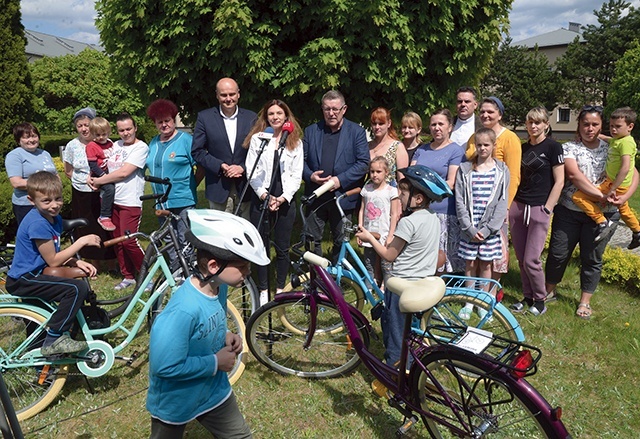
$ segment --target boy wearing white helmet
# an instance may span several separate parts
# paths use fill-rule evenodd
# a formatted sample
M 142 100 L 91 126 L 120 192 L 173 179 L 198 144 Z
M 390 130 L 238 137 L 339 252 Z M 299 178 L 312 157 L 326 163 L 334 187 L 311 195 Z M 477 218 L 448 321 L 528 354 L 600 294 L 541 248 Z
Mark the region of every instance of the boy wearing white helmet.
M 378 242 L 369 231 L 361 228 L 356 235 L 361 241 L 371 243 L 375 251 L 385 260 L 392 263 L 391 276 L 415 280 L 434 275 L 437 267 L 440 227 L 436 214 L 429 209 L 430 201 L 440 201 L 444 198 L 453 195 L 447 183 L 429 168 L 421 165 L 415 165 L 397 171 L 405 176 L 398 184 L 399 195 L 404 215 L 398 223 L 392 240 L 387 247 Z M 394 365 L 400 358 L 404 318 L 398 307 L 399 297 L 387 290 L 385 294 L 385 310 L 381 319 L 385 349 L 384 359 L 387 364 Z
M 184 235 L 196 250 L 196 260 L 190 277 L 176 290 L 166 307 L 155 320 L 150 335 L 148 409 L 152 417 L 151 438 L 181 438 L 188 422 L 196 419 L 217 438 L 248 438 L 252 435 L 238 407 L 227 376 L 235 363 L 236 357 L 242 350 L 242 338 L 226 329 L 226 285 L 240 286 L 250 272 L 250 262 L 265 266 L 269 263 L 262 239 L 253 225 L 246 220 L 221 211 L 207 210 L 189 210 L 191 229 Z

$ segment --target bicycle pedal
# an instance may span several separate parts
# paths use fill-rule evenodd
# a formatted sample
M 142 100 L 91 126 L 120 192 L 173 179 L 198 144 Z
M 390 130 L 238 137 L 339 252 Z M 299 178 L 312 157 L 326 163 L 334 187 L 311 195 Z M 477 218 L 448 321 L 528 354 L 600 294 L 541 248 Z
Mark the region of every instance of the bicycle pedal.
M 38 385 L 43 385 L 45 381 L 49 374 L 50 366 L 49 364 L 43 366 L 39 373 L 37 381 Z
M 128 366 L 132 366 L 133 362 L 139 357 L 139 353 L 138 351 L 134 351 L 132 355 L 129 357 L 117 357 L 117 358 L 126 362 L 124 363 Z
M 411 416 L 413 417 L 408 418 L 402 426 L 398 428 L 397 432 L 397 436 L 402 436 L 406 434 L 418 421 L 417 417 Z
M 380 319 L 384 310 L 384 302 L 380 301 L 372 308 L 370 312 L 373 321 L 374 320 L 375 321 Z

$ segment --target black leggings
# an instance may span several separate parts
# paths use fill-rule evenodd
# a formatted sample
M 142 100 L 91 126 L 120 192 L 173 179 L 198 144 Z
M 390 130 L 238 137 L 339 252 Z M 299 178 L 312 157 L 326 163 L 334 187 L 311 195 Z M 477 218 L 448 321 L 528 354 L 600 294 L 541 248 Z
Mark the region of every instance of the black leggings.
M 62 334 L 70 329 L 75 319 L 76 314 L 88 296 L 89 288 L 88 284 L 84 280 L 78 279 L 70 279 L 44 275 L 35 275 L 32 273 L 26 273 L 18 279 L 8 277 L 6 283 L 7 291 L 11 294 L 23 297 L 36 297 L 44 300 L 48 302 L 59 302 L 59 305 L 49 320 L 48 325 L 50 332 L 57 334 Z
M 290 264 L 289 251 L 292 231 L 296 215 L 296 206 L 294 201 L 291 205 L 286 202 L 280 206 L 277 212 L 265 211 L 265 217 L 269 214 L 269 226 L 273 233 L 273 240 L 271 243 L 274 247 L 276 251 L 277 288 L 281 289 L 284 287 Z M 261 233 L 266 244 L 265 234 L 262 230 L 267 226 L 258 224 L 260 218 L 262 202 L 259 202 L 257 197 L 254 197 L 251 207 L 251 221 Z M 258 266 L 256 270 L 258 274 L 258 287 L 261 291 L 267 289 L 268 270 L 268 266 Z M 267 249 L 268 255 L 271 252 Z

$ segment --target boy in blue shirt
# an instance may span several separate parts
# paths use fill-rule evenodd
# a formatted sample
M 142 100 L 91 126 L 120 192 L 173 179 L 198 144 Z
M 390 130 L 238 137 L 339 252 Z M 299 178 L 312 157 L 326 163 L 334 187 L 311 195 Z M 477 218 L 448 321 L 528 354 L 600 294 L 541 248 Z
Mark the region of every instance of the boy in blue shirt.
M 184 235 L 197 251 L 195 266 L 190 277 L 175 291 L 166 307 L 155 320 L 151 330 L 149 358 L 149 387 L 146 406 L 152 417 L 151 439 L 182 438 L 187 422 L 196 419 L 217 438 L 248 438 L 252 435 L 237 405 L 227 374 L 233 368 L 237 356 L 242 350 L 242 340 L 239 335 L 227 331 L 226 316 L 227 285 L 240 286 L 250 272 L 250 262 L 266 266 L 269 262 L 261 237 L 253 225 L 244 219 L 225 212 L 210 210 L 188 210 L 191 227 Z
M 399 220 L 391 243 L 386 247 L 376 240 L 370 232 L 361 228 L 356 235 L 361 241 L 371 243 L 375 251 L 384 259 L 392 263 L 391 276 L 405 279 L 416 280 L 435 275 L 437 266 L 440 230 L 440 224 L 436 214 L 429 209 L 430 201 L 440 201 L 452 193 L 446 182 L 426 166 L 416 165 L 398 171 L 406 177 L 398 182 L 399 197 L 402 205 L 404 216 Z M 383 339 L 386 350 L 384 355 L 386 364 L 393 365 L 399 361 L 401 352 L 404 317 L 398 307 L 399 296 L 387 290 L 385 294 L 385 310 L 381 320 L 383 333 Z
M 73 353 L 87 348 L 87 342 L 73 340 L 68 334 L 78 312 L 89 292 L 88 284 L 80 279 L 69 279 L 41 274 L 46 267 L 74 266 L 81 269 L 90 276 L 96 275 L 96 268 L 87 262 L 75 259 L 74 255 L 86 245 L 100 246 L 101 241 L 98 235 L 85 235 L 64 250 L 60 250 L 60 237 L 62 230 L 62 219 L 59 213 L 63 205 L 62 185 L 58 175 L 45 171 L 40 171 L 31 175 L 27 181 L 27 197 L 35 207 L 25 216 L 18 229 L 14 256 L 6 283 L 7 292 L 22 297 L 37 297 L 50 302 L 60 302 L 48 321 L 47 334 L 40 352 L 45 356 Z

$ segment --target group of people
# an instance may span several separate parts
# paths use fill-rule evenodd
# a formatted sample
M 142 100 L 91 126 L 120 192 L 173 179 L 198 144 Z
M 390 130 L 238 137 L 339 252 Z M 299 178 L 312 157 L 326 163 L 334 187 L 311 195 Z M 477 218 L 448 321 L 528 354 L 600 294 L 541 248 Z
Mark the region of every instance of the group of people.
M 576 315 L 585 319 L 591 316 L 590 300 L 599 281 L 604 251 L 619 212 L 634 234 L 629 248 L 640 246 L 640 226 L 626 203 L 638 186 L 638 174 L 634 168 L 635 144 L 630 135 L 636 116 L 632 109 L 621 109 L 611 114 L 611 142 L 602 139 L 603 108 L 589 105 L 579 112 L 576 140 L 561 145 L 549 136 L 548 112 L 540 106 L 526 114 L 527 140 L 523 145 L 517 135 L 501 124 L 505 109 L 499 98 L 492 96 L 479 101 L 475 89 L 462 86 L 456 93 L 456 117 L 447 109 L 436 110 L 429 118 L 430 143 L 421 143 L 422 121 L 418 114 L 409 111 L 401 119 L 402 140 L 396 133 L 390 111 L 380 106 L 371 112 L 371 140 L 362 126 L 345 118 L 347 106 L 344 96 L 333 89 L 321 97 L 322 119 L 302 130 L 290 108 L 280 99 L 269 100 L 258 113 L 239 107 L 240 89 L 232 78 L 222 78 L 216 85 L 217 106 L 199 112 L 192 135 L 176 129 L 177 105 L 159 98 L 146 111 L 160 133 L 147 144 L 137 138 L 137 123 L 125 112 L 114 121 L 120 140 L 109 141 L 110 125 L 91 108 L 80 109 L 72 119 L 79 136 L 64 148 L 65 173 L 72 183 L 72 216 L 89 218 L 90 224 L 71 248 L 59 249 L 61 184 L 50 155 L 39 147 L 39 132 L 33 124 L 16 125 L 13 133 L 19 146 L 6 157 L 7 173 L 14 188 L 13 205 L 19 225 L 16 255 L 6 286 L 13 294 L 44 296 L 59 303 L 42 349 L 45 356 L 80 352 L 87 344 L 68 337 L 68 330 L 88 291 L 74 281 L 61 281 L 54 291 L 41 289 L 44 266 L 77 265 L 91 275 L 97 273 L 94 265 L 71 258 L 79 250 L 86 259 L 112 259 L 100 245 L 106 238 L 138 230 L 142 211 L 140 197 L 144 190 L 144 173 L 171 180 L 173 187 L 165 206 L 181 219 L 175 224 L 181 243 L 191 243 L 196 250 L 194 273 L 173 297 L 152 328 L 150 348 L 150 384 L 147 406 L 152 416 L 152 437 L 180 437 L 187 422 L 196 418 L 215 434 L 251 436 L 225 378 L 242 340 L 227 333 L 219 286 L 241 284 L 249 273 L 249 262 L 256 263 L 262 302 L 267 298 L 269 260 L 263 244 L 272 242 L 276 255 L 276 293 L 284 288 L 289 265 L 288 252 L 296 213 L 295 196 L 304 180 L 305 196 L 331 181 L 331 190 L 313 200 L 306 213 L 306 232 L 319 254 L 326 225 L 330 228 L 335 260 L 343 240 L 342 217 L 330 200 L 360 186 L 362 193 L 343 198 L 342 207 L 347 218 L 357 212 L 359 230 L 356 236 L 364 251 L 366 266 L 381 285 L 389 275 L 412 279 L 434 275 L 436 270 L 497 279 L 508 270 L 509 230 L 521 273 L 523 299 L 511 306 L 514 311 L 527 311 L 537 316 L 547 311 L 545 303 L 557 297 L 556 287 L 578 242 L 581 250 L 581 296 Z M 383 324 L 386 363 L 393 364 L 400 356 L 402 322 L 395 295 L 386 292 Z M 115 252 L 123 278 L 115 289 L 131 288 L 142 263 L 144 253 L 135 239 L 116 245 Z M 193 209 L 197 204 L 196 188 L 203 178 L 210 211 L 203 214 Z M 540 258 L 550 226 L 552 234 L 545 268 Z M 470 303 L 460 311 L 460 318 L 469 319 L 474 309 Z M 439 252 L 447 256 L 439 265 Z

